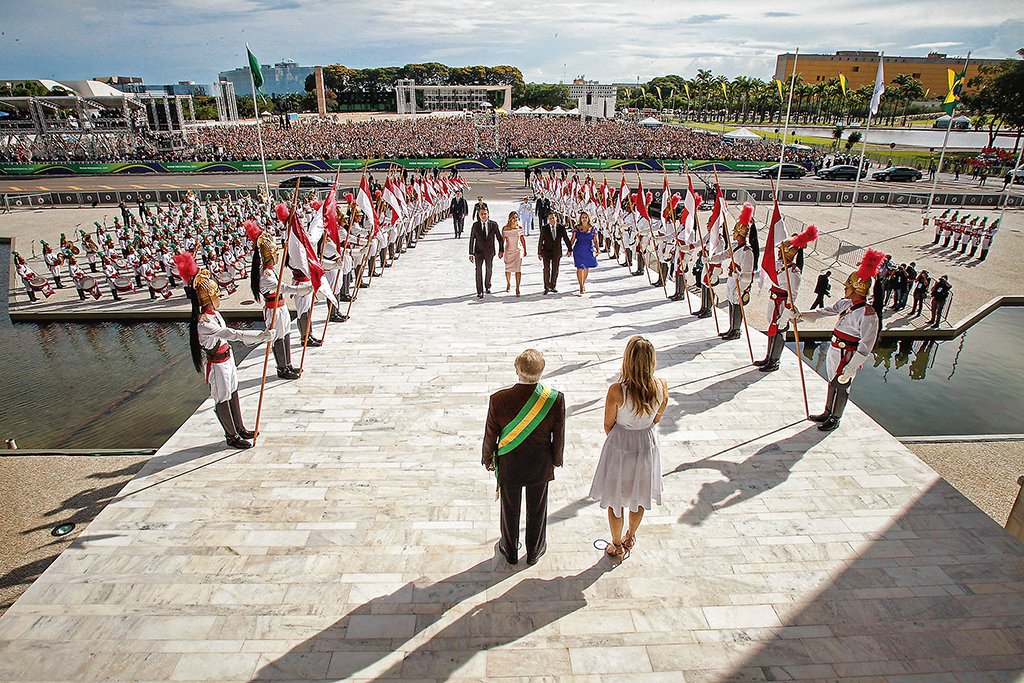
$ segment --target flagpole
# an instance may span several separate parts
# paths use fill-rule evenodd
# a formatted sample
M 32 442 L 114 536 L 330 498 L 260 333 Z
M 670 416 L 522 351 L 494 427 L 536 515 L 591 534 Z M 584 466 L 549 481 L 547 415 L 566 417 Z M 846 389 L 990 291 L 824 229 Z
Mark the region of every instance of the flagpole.
M 862 140 L 861 153 L 855 176 L 855 182 L 846 229 L 850 228 L 852 224 L 852 218 L 857 198 L 857 194 L 861 177 L 861 170 L 863 169 L 866 150 L 867 139 L 873 115 L 873 110 L 872 103 L 868 105 L 868 115 L 864 134 Z M 881 66 L 884 59 L 884 50 L 879 57 Z M 872 102 L 874 98 L 874 92 L 872 98 Z
M 716 328 L 716 333 L 720 334 L 721 332 L 717 316 L 717 303 L 714 289 L 710 282 L 708 275 L 711 264 L 708 250 L 700 231 L 698 216 L 699 205 L 694 200 L 694 226 L 701 246 L 701 250 L 704 262 L 703 276 L 707 279 L 712 311 Z M 687 165 L 688 192 L 693 183 L 690 180 L 689 171 Z
M 249 67 L 255 118 L 256 118 L 256 124 L 262 172 L 266 193 L 269 201 L 272 205 L 267 171 L 266 166 L 265 152 L 261 128 L 260 114 L 258 109 L 256 89 L 252 67 L 250 62 Z M 247 57 L 251 53 L 249 49 L 248 43 L 246 43 Z
M 931 209 L 938 180 L 942 167 L 949 136 L 953 124 L 953 120 L 959 98 L 954 94 L 951 111 L 949 113 L 950 119 L 944 135 L 940 156 L 933 180 L 925 213 L 925 221 L 926 225 L 930 215 Z M 966 79 L 966 71 L 970 57 L 970 52 L 968 52 L 964 65 L 962 73 Z M 961 82 L 961 88 L 965 85 Z
M 795 85 L 796 68 L 799 55 L 799 47 L 797 47 L 794 56 L 794 60 L 788 99 L 787 109 L 785 118 L 782 138 L 778 173 L 777 174 L 776 186 L 781 186 L 781 179 L 785 153 L 785 148 L 791 112 L 791 108 Z

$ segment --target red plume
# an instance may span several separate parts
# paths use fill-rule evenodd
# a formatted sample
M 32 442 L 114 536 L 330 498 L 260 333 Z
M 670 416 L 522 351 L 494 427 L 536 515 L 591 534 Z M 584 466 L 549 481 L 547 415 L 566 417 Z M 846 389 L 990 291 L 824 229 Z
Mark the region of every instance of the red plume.
M 192 253 L 187 251 L 183 251 L 173 256 L 179 274 L 186 283 L 190 283 L 199 271 L 199 269 Z
M 864 281 L 869 280 L 877 275 L 886 256 L 883 252 L 871 249 L 867 249 L 865 254 L 857 271 L 857 277 Z
M 318 200 L 314 200 L 312 203 L 312 208 L 315 210 L 320 210 L 322 206 L 322 202 Z
M 381 189 L 377 189 L 374 193 L 374 197 L 378 199 L 382 197 L 383 193 Z
M 277 217 L 282 223 L 286 223 L 289 220 L 290 212 L 285 202 L 279 202 L 275 208 Z
M 355 198 L 351 192 L 344 192 L 343 198 L 348 206 L 352 206 L 356 204 Z
M 261 229 L 255 221 L 248 220 L 243 223 L 246 234 L 250 241 L 255 244 L 262 233 Z
M 695 193 L 695 207 L 699 208 L 703 203 L 704 199 L 702 194 L 698 193 Z
M 818 228 L 813 224 L 808 226 L 805 230 L 792 238 L 788 240 L 792 246 L 803 249 L 809 244 L 817 239 L 818 235 Z
M 743 225 L 750 225 L 754 212 L 754 206 L 748 202 L 743 205 L 738 218 L 738 224 Z

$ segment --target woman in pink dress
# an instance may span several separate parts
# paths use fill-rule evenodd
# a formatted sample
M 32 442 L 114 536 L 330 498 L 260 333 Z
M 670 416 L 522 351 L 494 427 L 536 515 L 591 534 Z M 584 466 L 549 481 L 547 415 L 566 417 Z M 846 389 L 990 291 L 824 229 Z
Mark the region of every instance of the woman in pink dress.
M 501 232 L 504 245 L 504 256 L 506 280 L 507 284 L 506 292 L 511 291 L 511 275 L 515 273 L 516 297 L 520 296 L 522 254 L 526 251 L 525 237 L 521 228 L 517 212 L 509 212 L 508 220 Z

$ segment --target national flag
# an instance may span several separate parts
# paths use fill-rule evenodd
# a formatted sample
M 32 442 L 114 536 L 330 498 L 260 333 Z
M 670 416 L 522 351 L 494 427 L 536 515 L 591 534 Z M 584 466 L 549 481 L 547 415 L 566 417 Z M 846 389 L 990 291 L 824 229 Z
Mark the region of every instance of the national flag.
M 663 176 L 663 183 L 661 203 L 661 216 L 664 224 L 667 224 L 672 221 L 673 215 L 673 207 L 670 202 L 671 200 L 670 191 L 667 179 L 667 172 Z
M 246 43 L 246 48 L 249 67 L 251 72 L 251 76 L 254 88 L 261 97 L 265 97 L 260 89 L 264 83 L 264 78 L 263 78 L 259 61 L 251 51 Z
M 778 266 L 776 256 L 779 244 L 788 237 L 783 218 L 777 200 L 774 203 L 766 243 L 763 248 L 763 253 L 761 266 L 763 271 L 775 285 L 779 287 Z
M 698 207 L 696 201 L 696 194 L 692 183 L 692 179 L 688 173 L 687 177 L 688 187 L 686 196 L 684 199 L 684 209 L 682 217 L 682 222 L 684 227 L 684 231 L 688 232 L 692 231 L 694 226 Z
M 292 212 L 290 219 L 292 223 L 289 233 L 287 248 L 289 267 L 309 276 L 314 295 L 318 292 L 324 275 L 324 271 L 318 259 L 309 237 L 299 223 L 296 212 Z M 326 297 L 335 307 L 339 305 L 331 287 L 324 287 L 323 291 Z
M 325 222 L 322 207 L 314 204 L 314 210 L 310 216 L 309 221 L 306 227 L 306 232 L 312 245 L 318 244 L 324 233 Z
M 947 69 L 948 75 L 949 89 L 941 107 L 948 115 L 952 116 L 960 100 L 964 83 L 966 78 L 966 66 L 963 71 L 958 75 L 952 69 Z
M 373 229 L 370 238 L 376 238 L 380 230 L 380 224 L 375 208 L 373 195 L 368 182 L 367 176 L 363 174 L 356 196 L 356 203 L 365 218 L 372 221 Z
M 847 96 L 847 92 L 848 82 L 847 78 L 841 72 L 838 77 L 839 82 L 844 98 Z
M 386 180 L 383 192 L 383 198 L 386 204 L 391 210 L 391 223 L 396 226 L 400 220 L 401 214 L 401 205 L 393 186 L 392 180 L 389 176 Z
M 629 197 L 629 189 L 624 175 L 623 173 L 621 180 L 618 201 L 619 211 L 621 214 L 624 210 L 624 203 L 625 199 Z
M 883 56 L 880 55 L 873 93 L 870 104 L 870 110 L 872 116 L 878 113 L 881 98 L 885 91 L 885 83 L 883 69 Z

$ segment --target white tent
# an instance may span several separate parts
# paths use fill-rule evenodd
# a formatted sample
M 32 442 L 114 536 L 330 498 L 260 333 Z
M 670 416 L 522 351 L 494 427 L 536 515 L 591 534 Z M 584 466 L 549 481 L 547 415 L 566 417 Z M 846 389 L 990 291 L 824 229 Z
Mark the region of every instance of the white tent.
M 524 105 L 512 111 L 512 114 L 531 114 L 535 113 L 533 109 L 525 105 Z
M 662 126 L 662 123 L 656 119 L 652 117 L 648 117 L 640 121 L 637 125 L 644 127 L 654 128 Z
M 578 116 L 580 113 L 578 106 L 567 112 L 568 115 L 574 115 Z
M 559 106 L 557 106 L 549 112 L 550 114 L 555 115 L 563 115 L 567 113 L 566 111 Z
M 761 136 L 760 136 L 746 128 L 742 127 L 731 131 L 723 135 L 723 140 L 732 141 L 752 141 L 761 140 Z
M 534 114 L 541 115 L 550 115 L 554 113 L 554 112 L 547 109 L 543 107 L 537 107 L 533 112 Z

